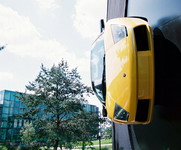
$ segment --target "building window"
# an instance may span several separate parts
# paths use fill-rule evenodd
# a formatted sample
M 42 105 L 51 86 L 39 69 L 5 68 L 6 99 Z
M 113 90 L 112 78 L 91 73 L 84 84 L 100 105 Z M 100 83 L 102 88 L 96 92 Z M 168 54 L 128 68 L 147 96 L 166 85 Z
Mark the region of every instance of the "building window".
M 7 100 L 4 100 L 4 104 L 2 104 L 6 107 L 9 107 L 11 105 L 11 101 Z
M 3 110 L 3 114 L 8 114 L 9 110 L 9 108 L 8 107 L 4 107 Z
M 10 92 L 7 92 L 6 90 L 4 98 L 6 100 L 10 100 Z

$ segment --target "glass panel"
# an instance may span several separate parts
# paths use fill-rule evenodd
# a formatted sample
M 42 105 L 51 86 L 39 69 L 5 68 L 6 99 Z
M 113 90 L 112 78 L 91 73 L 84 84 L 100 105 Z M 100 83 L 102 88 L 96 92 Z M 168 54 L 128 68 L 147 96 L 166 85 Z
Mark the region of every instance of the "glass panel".
M 96 41 L 92 47 L 91 54 L 91 72 L 92 86 L 95 93 L 99 100 L 103 103 L 105 103 L 105 71 L 105 62 L 104 57 L 105 53 L 104 50 L 104 46 L 103 33 Z
M 9 110 L 9 108 L 8 107 L 4 107 L 3 110 L 3 114 L 6 113 L 4 114 L 8 114 Z
M 18 93 L 16 93 L 15 96 L 15 101 L 20 101 L 17 97 L 21 95 Z
M 1 127 L 4 128 L 8 128 L 8 123 L 5 121 L 4 121 L 1 123 Z
M 20 108 L 25 108 L 25 105 L 21 103 L 20 104 Z
M 15 118 L 14 123 L 14 128 L 18 127 L 17 126 L 17 120 Z
M 4 104 L 2 104 L 6 107 L 9 107 L 10 103 L 10 101 L 8 100 L 4 100 Z
M 13 91 L 11 94 L 11 100 L 15 101 L 14 100 L 16 99 L 15 95 L 16 95 Z
M 19 107 L 20 103 L 19 101 L 15 101 L 14 106 L 15 107 Z
M 3 109 L 2 105 L 0 105 L 0 116 L 2 113 L 2 109 Z
M 23 114 L 25 112 L 25 108 L 19 108 L 19 114 Z
M 22 120 L 19 120 L 19 127 L 22 127 Z
M 3 104 L 3 94 L 4 93 L 0 92 L 0 104 Z
M 12 122 L 8 122 L 9 126 L 9 128 L 13 128 L 13 122 L 11 121 Z
M 94 110 L 93 106 L 90 106 L 91 109 L 89 110 L 92 112 L 94 112 Z
M 18 108 L 14 108 L 14 110 L 13 114 L 18 114 L 19 113 L 19 109 Z
M 5 140 L 6 136 L 6 129 L 0 129 L 0 140 Z
M 5 92 L 5 98 L 6 100 L 10 100 L 10 92 L 6 91 Z
M 24 126 L 25 122 L 25 120 L 22 120 L 22 126 Z
M 9 115 L 12 116 L 13 114 L 13 108 L 12 106 L 9 110 Z
M 11 141 L 12 139 L 12 134 L 13 136 L 12 129 L 9 129 L 7 130 L 6 141 L 8 140 Z
M 89 105 L 89 112 L 91 112 L 91 107 L 93 106 Z
M 2 120 L 8 120 L 8 114 L 2 114 Z

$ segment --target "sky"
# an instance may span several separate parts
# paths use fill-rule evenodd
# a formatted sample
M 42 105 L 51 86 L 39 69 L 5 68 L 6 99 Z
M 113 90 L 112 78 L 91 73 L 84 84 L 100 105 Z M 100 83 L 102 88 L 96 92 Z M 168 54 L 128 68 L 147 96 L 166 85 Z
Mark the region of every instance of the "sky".
M 0 46 L 6 45 L 6 48 L 0 52 L 0 90 L 10 90 L 14 91 L 25 92 L 25 87 L 29 82 L 34 81 L 40 70 L 41 63 L 48 68 L 55 64 L 55 65 L 63 59 L 67 61 L 71 69 L 77 67 L 82 78 L 82 82 L 91 87 L 90 76 L 90 50 L 92 42 L 94 41 L 99 34 L 99 19 L 106 19 L 107 0 L 34 0 L 0 0 Z M 96 98 L 89 98 L 90 103 L 95 104 L 99 100 L 91 100 Z

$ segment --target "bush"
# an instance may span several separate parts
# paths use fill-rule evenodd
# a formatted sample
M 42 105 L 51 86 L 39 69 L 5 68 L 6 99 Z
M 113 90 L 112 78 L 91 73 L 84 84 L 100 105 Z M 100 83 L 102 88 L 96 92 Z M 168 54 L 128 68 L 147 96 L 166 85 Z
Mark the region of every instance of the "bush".
M 7 142 L 5 145 L 7 150 L 16 150 L 17 149 L 17 145 L 15 143 L 11 142 Z
M 8 150 L 5 146 L 1 145 L 0 146 L 0 150 Z

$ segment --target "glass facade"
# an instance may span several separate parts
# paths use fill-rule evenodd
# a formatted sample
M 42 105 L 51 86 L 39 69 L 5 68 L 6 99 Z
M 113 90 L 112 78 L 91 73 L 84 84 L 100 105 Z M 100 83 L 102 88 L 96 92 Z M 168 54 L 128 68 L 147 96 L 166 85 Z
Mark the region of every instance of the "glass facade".
M 24 120 L 15 118 L 15 115 L 24 113 L 26 107 L 24 106 L 26 105 L 21 104 L 19 99 L 17 98 L 18 94 L 18 92 L 3 90 L 4 91 L 0 91 L 0 142 L 4 142 L 13 141 L 20 142 L 20 137 L 19 133 L 21 129 L 28 120 Z M 96 112 L 98 115 L 98 107 L 94 106 L 95 105 L 84 104 L 84 107 L 85 111 L 92 112 Z
M 1 91 L 0 92 L 0 142 L 9 141 L 19 141 L 20 139 L 19 134 L 18 134 L 20 130 L 24 123 L 24 120 L 18 119 L 17 120 L 14 116 L 18 114 L 23 113 L 22 110 L 24 110 L 25 106 L 23 105 L 20 106 L 20 100 L 17 98 L 18 94 L 19 93 L 11 91 L 5 90 Z
M 84 104 L 84 107 L 85 111 L 95 113 L 97 113 L 98 115 L 99 111 L 99 110 L 97 106 L 88 104 Z

